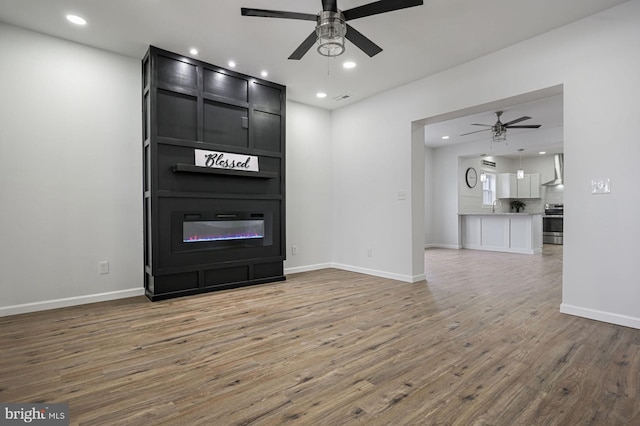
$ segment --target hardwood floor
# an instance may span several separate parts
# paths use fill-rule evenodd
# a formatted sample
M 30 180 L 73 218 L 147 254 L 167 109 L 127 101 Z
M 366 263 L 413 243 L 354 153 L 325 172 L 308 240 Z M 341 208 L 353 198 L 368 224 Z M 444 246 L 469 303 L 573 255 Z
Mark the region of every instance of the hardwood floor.
M 69 402 L 72 424 L 95 425 L 209 425 L 350 424 L 379 425 L 640 425 L 640 331 L 560 314 L 562 247 L 546 245 L 542 255 L 523 255 L 461 250 L 428 249 L 425 255 L 428 282 L 410 284 L 333 269 L 292 275 L 284 282 L 152 303 L 142 297 L 9 317 L 0 318 L 0 402 Z

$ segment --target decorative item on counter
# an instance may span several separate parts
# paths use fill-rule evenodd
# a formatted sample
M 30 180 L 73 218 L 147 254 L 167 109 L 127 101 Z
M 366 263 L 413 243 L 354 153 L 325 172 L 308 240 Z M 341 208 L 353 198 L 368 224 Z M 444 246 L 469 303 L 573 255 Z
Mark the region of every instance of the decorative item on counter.
M 515 209 L 517 214 L 518 213 L 519 213 L 521 208 L 523 211 L 526 205 L 523 201 L 519 200 L 514 200 L 510 202 L 510 205 L 511 209 Z

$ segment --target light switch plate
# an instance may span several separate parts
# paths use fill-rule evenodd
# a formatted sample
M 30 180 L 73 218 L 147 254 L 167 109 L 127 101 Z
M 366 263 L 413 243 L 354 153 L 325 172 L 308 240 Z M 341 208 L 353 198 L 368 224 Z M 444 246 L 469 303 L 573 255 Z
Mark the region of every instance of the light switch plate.
M 610 179 L 608 178 L 600 178 L 598 179 L 594 179 L 591 181 L 592 187 L 592 194 L 602 194 L 609 193 L 611 192 L 610 183 Z

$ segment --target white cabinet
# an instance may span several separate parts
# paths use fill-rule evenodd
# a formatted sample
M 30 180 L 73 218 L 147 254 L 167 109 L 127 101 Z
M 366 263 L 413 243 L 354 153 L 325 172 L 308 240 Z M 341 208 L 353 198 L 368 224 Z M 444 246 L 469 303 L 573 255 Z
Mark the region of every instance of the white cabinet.
M 517 198 L 517 192 L 516 175 L 512 173 L 500 173 L 498 175 L 496 189 L 496 198 L 500 199 L 513 198 Z
M 541 198 L 540 189 L 540 174 L 531 174 L 530 177 L 530 198 Z
M 531 198 L 531 175 L 525 174 L 523 179 L 517 179 L 517 198 Z
M 516 179 L 516 175 L 513 173 L 500 173 L 497 180 L 496 198 L 500 199 L 509 198 L 524 198 L 528 199 L 533 198 L 540 198 L 540 174 L 525 174 L 524 179 Z
M 539 212 L 535 214 L 519 213 L 491 213 L 486 214 L 478 214 L 460 215 L 461 237 L 461 248 L 526 254 L 534 254 L 541 253 L 543 243 L 542 238 L 542 216 Z

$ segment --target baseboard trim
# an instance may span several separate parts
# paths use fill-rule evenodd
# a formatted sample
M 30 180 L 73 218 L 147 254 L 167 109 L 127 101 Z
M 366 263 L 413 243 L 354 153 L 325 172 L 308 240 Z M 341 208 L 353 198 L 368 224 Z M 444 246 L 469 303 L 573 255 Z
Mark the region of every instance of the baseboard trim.
M 0 317 L 34 312 L 74 306 L 126 298 L 140 296 L 144 296 L 144 288 L 136 288 L 96 294 L 66 298 L 16 305 L 4 307 L 0 307 Z
M 80 305 L 146 295 L 143 287 L 131 289 L 89 295 L 43 301 L 10 306 L 0 307 L 0 317 L 8 316 Z M 283 269 L 285 275 L 320 270 L 329 268 L 333 268 L 385 278 L 410 283 L 414 283 L 427 280 L 425 274 L 421 274 L 413 276 L 393 273 L 335 263 L 324 263 Z
M 423 274 L 412 276 L 400 274 L 391 273 L 383 271 L 376 270 L 348 265 L 333 263 L 332 267 L 338 269 L 380 277 L 394 280 L 412 283 L 426 280 L 426 276 Z
M 464 249 L 478 250 L 485 251 L 499 252 L 530 255 L 539 254 L 543 251 L 541 249 L 519 249 L 500 247 L 482 246 L 473 244 L 469 244 L 462 247 Z
M 637 329 L 640 329 L 640 318 L 631 317 L 614 313 L 591 309 L 576 306 L 564 303 L 560 304 L 560 312 L 563 313 L 590 319 Z
M 453 249 L 457 250 L 461 249 L 461 247 L 457 245 L 437 244 L 425 244 L 424 248 L 426 249 L 433 248 Z
M 332 267 L 332 263 L 324 263 L 326 264 L 321 264 L 309 265 L 297 267 L 285 268 L 284 271 L 285 275 L 298 273 L 314 271 L 318 270 L 327 269 Z

